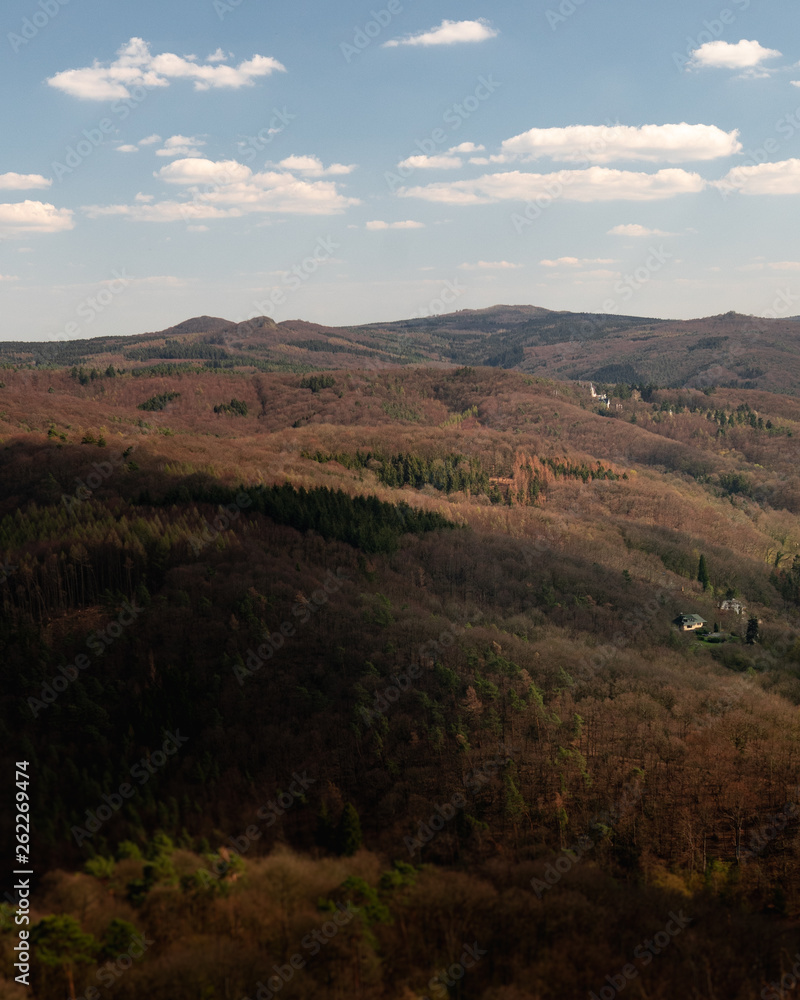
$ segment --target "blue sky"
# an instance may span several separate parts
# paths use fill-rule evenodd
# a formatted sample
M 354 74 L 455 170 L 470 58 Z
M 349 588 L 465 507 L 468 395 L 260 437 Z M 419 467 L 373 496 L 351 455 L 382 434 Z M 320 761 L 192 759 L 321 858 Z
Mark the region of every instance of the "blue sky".
M 278 4 L 254 0 L 140 0 L 132 5 L 96 0 L 25 0 L 3 8 L 0 71 L 4 92 L 0 154 L 0 296 L 4 339 L 49 340 L 157 330 L 203 312 L 239 321 L 257 314 L 345 325 L 511 302 L 552 308 L 687 318 L 733 310 L 760 315 L 800 315 L 800 266 L 796 209 L 800 192 L 800 11 L 793 0 L 648 3 L 642 0 L 547 0 L 444 3 L 413 0 Z

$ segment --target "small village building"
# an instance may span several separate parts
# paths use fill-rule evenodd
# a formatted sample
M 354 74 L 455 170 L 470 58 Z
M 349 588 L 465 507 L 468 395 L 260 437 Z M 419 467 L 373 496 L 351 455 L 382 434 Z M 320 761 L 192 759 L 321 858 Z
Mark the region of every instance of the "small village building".
M 695 614 L 682 614 L 672 621 L 681 631 L 685 632 L 697 630 L 706 624 L 706 620 L 700 616 Z
M 595 390 L 594 386 L 591 382 L 589 386 L 591 397 L 597 400 L 608 408 L 610 408 L 611 404 L 610 399 L 607 394 L 600 394 Z

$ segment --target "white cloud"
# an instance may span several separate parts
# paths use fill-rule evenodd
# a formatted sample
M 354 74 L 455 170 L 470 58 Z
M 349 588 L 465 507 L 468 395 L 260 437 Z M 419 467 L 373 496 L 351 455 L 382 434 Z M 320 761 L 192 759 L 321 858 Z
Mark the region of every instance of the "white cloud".
M 15 238 L 24 234 L 53 233 L 71 230 L 74 226 L 72 210 L 66 209 L 57 209 L 51 204 L 27 200 L 19 203 L 0 204 L 0 236 Z
M 116 151 L 122 153 L 129 153 L 138 152 L 140 148 L 136 145 L 128 144 L 124 144 L 116 147 Z
M 104 64 L 97 61 L 90 67 L 61 71 L 46 81 L 49 85 L 72 96 L 89 100 L 113 100 L 131 97 L 131 87 L 168 87 L 172 80 L 182 78 L 194 80 L 195 90 L 208 90 L 214 88 L 237 88 L 252 85 L 257 78 L 269 75 L 276 71 L 285 71 L 285 67 L 274 58 L 256 55 L 234 67 L 218 62 L 204 64 L 170 53 L 154 55 L 150 52 L 149 44 L 140 38 L 133 37 L 117 51 L 117 59 L 110 63 Z
M 499 270 L 520 269 L 522 265 L 509 262 L 504 260 L 500 261 L 485 261 L 481 260 L 475 263 L 463 263 L 458 267 L 463 270 Z
M 477 179 L 435 183 L 425 186 L 398 189 L 400 197 L 416 197 L 429 201 L 457 205 L 489 204 L 504 201 L 531 201 L 538 198 L 544 206 L 561 198 L 571 201 L 587 202 L 619 200 L 646 201 L 670 198 L 680 194 L 701 192 L 706 186 L 706 182 L 700 175 L 675 168 L 664 169 L 651 174 L 597 167 L 584 170 L 568 170 L 547 174 L 529 173 L 514 171 L 484 175 Z
M 629 237 L 642 237 L 665 236 L 670 236 L 675 234 L 658 229 L 645 227 L 639 224 L 621 224 L 613 227 L 607 233 L 611 235 L 619 235 Z
M 205 141 L 197 138 L 193 136 L 189 137 L 178 134 L 170 137 L 165 141 L 163 147 L 156 151 L 156 155 L 162 157 L 199 157 L 202 155 L 197 147 L 206 145 Z
M 689 65 L 698 68 L 760 69 L 763 61 L 779 57 L 783 54 L 777 50 L 763 47 L 756 40 L 741 40 L 734 44 L 718 40 L 705 43 L 692 52 L 692 58 Z
M 146 146 L 155 144 L 161 141 L 162 137 L 158 134 L 153 134 L 139 141 L 138 146 Z
M 477 145 L 472 142 L 464 142 L 451 148 L 446 152 L 451 153 L 472 153 L 485 150 L 485 145 Z
M 204 158 L 185 158 L 176 160 L 157 171 L 154 175 L 169 183 L 188 185 L 213 184 L 222 185 L 246 181 L 253 176 L 251 169 L 235 160 L 215 161 Z
M 796 87 L 800 87 L 800 81 L 790 81 L 792 85 Z
M 450 169 L 462 167 L 462 161 L 459 157 L 440 154 L 429 156 L 422 154 L 417 154 L 409 157 L 399 163 L 398 167 L 402 168 L 417 169 Z
M 41 188 L 49 188 L 53 182 L 39 174 L 22 174 L 14 172 L 0 174 L 0 190 L 21 190 Z
M 188 231 L 197 232 L 205 232 L 209 231 L 209 227 L 205 225 L 188 225 L 187 228 Z
M 542 266 L 549 268 L 568 267 L 585 267 L 590 265 L 618 263 L 616 259 L 605 259 L 601 258 L 593 259 L 584 259 L 568 256 L 555 259 L 544 259 L 539 262 Z
M 488 21 L 482 18 L 477 20 L 458 21 L 443 20 L 439 26 L 424 32 L 398 39 L 394 39 L 384 43 L 383 47 L 448 45 L 466 42 L 470 43 L 483 41 L 498 36 L 498 31 L 490 26 Z
M 125 216 L 136 221 L 164 222 L 179 221 L 196 224 L 212 219 L 235 218 L 257 213 L 276 213 L 318 215 L 339 214 L 349 206 L 360 204 L 360 200 L 342 195 L 335 181 L 305 178 L 286 171 L 265 171 L 257 173 L 235 160 L 217 162 L 194 157 L 172 161 L 153 175 L 166 183 L 182 186 L 188 192 L 185 200 L 170 199 L 161 202 L 145 201 L 149 196 L 138 197 L 133 205 L 88 205 L 84 209 L 90 217 Z
M 19 277 L 15 275 L 4 275 L 0 274 L 0 282 L 17 281 L 19 280 Z
M 226 54 L 219 46 L 216 51 L 208 56 L 206 61 L 210 63 L 225 62 L 227 58 L 232 57 L 232 53 Z
M 708 160 L 734 154 L 742 150 L 737 131 L 725 132 L 714 125 L 678 123 L 637 127 L 619 125 L 607 126 L 570 126 L 562 128 L 535 128 L 506 140 L 501 144 L 501 154 L 491 159 L 497 163 L 519 159 L 530 161 L 546 156 L 556 160 L 601 164 L 621 160 L 673 163 L 698 160 Z
M 370 231 L 389 230 L 389 229 L 400 230 L 418 229 L 425 228 L 424 223 L 410 220 L 388 223 L 381 220 L 373 220 L 367 222 L 365 228 Z
M 318 157 L 310 155 L 292 155 L 280 161 L 277 165 L 283 169 L 311 176 L 336 175 L 346 175 L 356 169 L 356 165 L 349 165 L 334 163 L 326 168 Z
M 135 197 L 135 201 L 144 203 L 148 203 L 154 201 L 154 196 L 149 194 L 137 193 Z
M 243 216 L 242 211 L 220 209 L 201 202 L 196 203 L 188 202 L 166 201 L 164 202 L 128 205 L 120 204 L 82 206 L 89 219 L 117 216 L 127 217 L 135 221 L 154 222 L 167 222 L 218 219 Z
M 774 194 L 800 194 L 800 159 L 795 158 L 787 160 L 733 168 L 723 179 L 713 183 L 725 193 L 736 191 L 748 195 Z
M 765 270 L 784 271 L 800 271 L 800 261 L 782 261 L 778 262 L 762 262 L 743 265 L 736 269 L 740 271 L 761 271 Z

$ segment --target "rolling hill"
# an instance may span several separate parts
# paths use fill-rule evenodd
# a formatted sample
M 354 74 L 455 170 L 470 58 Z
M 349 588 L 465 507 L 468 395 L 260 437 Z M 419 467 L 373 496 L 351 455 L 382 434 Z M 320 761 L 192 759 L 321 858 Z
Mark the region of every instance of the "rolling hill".
M 45 344 L 12 342 L 0 343 L 0 360 L 11 364 L 100 366 L 163 362 L 297 372 L 334 367 L 378 368 L 407 364 L 472 365 L 506 368 L 566 380 L 593 380 L 602 384 L 652 384 L 662 387 L 701 387 L 711 385 L 755 389 L 800 395 L 800 324 L 794 319 L 764 319 L 732 313 L 688 321 L 552 311 L 532 306 L 498 306 L 424 318 L 351 327 L 332 327 L 296 320 L 277 323 L 265 316 L 238 323 L 201 315 L 165 330 L 126 337 L 107 337 Z
M 64 365 L 7 362 L 0 376 L 0 770 L 28 761 L 36 875 L 31 911 L 33 995 L 39 1000 L 98 996 L 97 982 L 120 1000 L 264 999 L 277 986 L 287 999 L 413 1000 L 453 968 L 451 995 L 487 1000 L 561 1000 L 601 994 L 647 940 L 668 940 L 668 951 L 636 966 L 644 997 L 747 1000 L 779 982 L 796 947 L 800 903 L 800 461 L 800 398 L 759 388 L 613 385 L 606 400 L 578 382 L 452 360 L 522 343 L 525 366 L 566 338 L 573 319 L 532 309 L 507 307 L 364 331 L 258 319 L 237 326 L 204 316 L 156 334 L 84 342 Z M 653 334 L 665 344 L 726 335 L 738 321 L 724 317 L 681 335 L 678 325 L 616 317 L 587 341 L 600 365 L 616 362 L 602 346 Z M 0 905 L 0 995 L 14 1000 L 31 994 L 13 981 L 14 914 L 10 895 Z M 708 628 L 684 635 L 672 623 L 683 612 L 702 616 Z M 0 810 L 0 840 L 12 842 L 12 810 Z

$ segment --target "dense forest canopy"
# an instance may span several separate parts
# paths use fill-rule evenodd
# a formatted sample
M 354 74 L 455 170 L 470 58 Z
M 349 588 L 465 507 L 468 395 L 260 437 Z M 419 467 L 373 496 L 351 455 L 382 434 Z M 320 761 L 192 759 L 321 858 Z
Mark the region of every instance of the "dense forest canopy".
M 800 473 L 800 400 L 734 387 L 663 388 L 644 380 L 576 384 L 481 366 L 261 371 L 185 364 L 171 337 L 146 379 L 125 360 L 40 370 L 10 365 L 0 387 L 0 633 L 3 774 L 29 761 L 37 879 L 31 912 L 34 995 L 136 998 L 475 997 L 484 1000 L 553 1000 L 619 991 L 653 999 L 780 996 L 800 944 Z M 10 880 L 0 910 L 0 982 L 11 1000 L 30 994 L 14 983 L 14 898 Z M 686 634 L 672 623 L 680 614 L 698 614 L 708 627 Z M 4 844 L 13 837 L 10 812 L 3 812 Z

